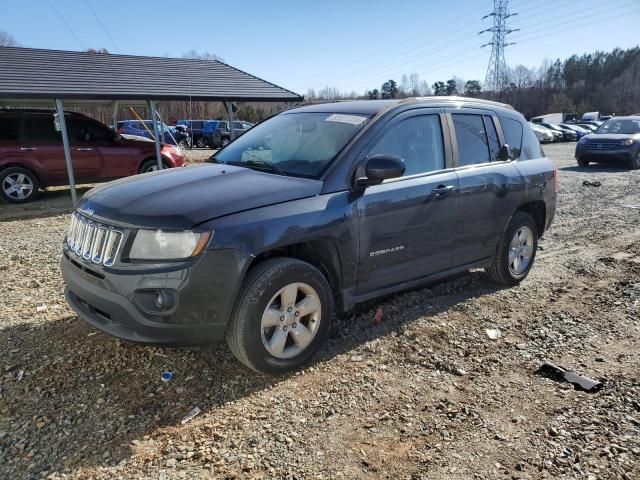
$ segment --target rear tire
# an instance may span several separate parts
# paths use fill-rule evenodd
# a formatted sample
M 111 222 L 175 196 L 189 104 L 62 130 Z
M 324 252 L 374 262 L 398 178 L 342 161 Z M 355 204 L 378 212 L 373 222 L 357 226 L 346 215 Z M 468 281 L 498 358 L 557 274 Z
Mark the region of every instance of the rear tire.
M 149 159 L 151 160 L 147 160 L 142 163 L 139 169 L 139 174 L 155 171 L 157 171 L 157 160 L 153 159 Z M 166 162 L 162 161 L 163 169 L 165 169 L 169 168 Z
M 203 148 L 207 146 L 206 143 L 202 137 L 198 137 L 196 141 L 196 147 L 201 148 Z
M 230 144 L 230 139 L 226 138 L 222 138 L 224 139 L 221 139 L 221 148 L 223 148 Z
M 250 271 L 241 288 L 226 333 L 226 339 L 231 351 L 241 363 L 258 372 L 269 374 L 278 374 L 296 369 L 308 362 L 324 342 L 329 330 L 334 312 L 334 303 L 330 287 L 326 279 L 318 269 L 307 263 L 293 258 L 275 258 L 260 263 Z
M 0 196 L 6 201 L 10 203 L 17 204 L 26 203 L 31 201 L 36 198 L 38 194 L 39 184 L 37 177 L 29 170 L 19 167 L 10 167 L 0 171 Z
M 490 279 L 497 284 L 508 286 L 516 285 L 526 278 L 534 262 L 537 248 L 538 232 L 534 219 L 529 215 L 523 212 L 516 212 L 499 242 L 491 265 L 485 271 Z
M 577 162 L 580 167 L 588 167 L 590 163 L 590 161 L 585 159 L 579 158 L 578 157 Z

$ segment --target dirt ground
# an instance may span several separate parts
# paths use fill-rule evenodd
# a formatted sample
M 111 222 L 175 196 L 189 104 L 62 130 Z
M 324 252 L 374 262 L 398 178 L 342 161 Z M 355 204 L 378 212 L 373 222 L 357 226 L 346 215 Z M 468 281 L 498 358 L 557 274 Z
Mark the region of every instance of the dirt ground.
M 504 290 L 489 283 L 479 270 L 439 284 L 374 301 L 336 320 L 328 343 L 313 365 L 299 373 L 278 378 L 255 375 L 233 359 L 224 344 L 212 352 L 153 348 L 120 342 L 86 325 L 66 306 L 58 264 L 68 213 L 63 188 L 25 210 L 0 205 L 0 479 L 53 478 L 291 478 L 556 479 L 640 478 L 640 172 L 603 164 L 578 169 L 573 158 L 573 143 L 544 146 L 559 169 L 558 211 L 553 226 L 542 239 L 532 273 L 520 286 Z M 605 383 L 600 391 L 590 394 L 534 373 L 546 358 Z M 180 419 L 196 404 L 203 412 L 183 426 Z M 164 384 L 159 376 L 167 368 L 174 373 L 173 381 Z M 500 328 L 503 337 L 492 341 L 485 329 Z M 373 322 L 378 307 L 385 312 L 381 323 Z M 583 186 L 583 180 L 602 182 L 600 187 Z

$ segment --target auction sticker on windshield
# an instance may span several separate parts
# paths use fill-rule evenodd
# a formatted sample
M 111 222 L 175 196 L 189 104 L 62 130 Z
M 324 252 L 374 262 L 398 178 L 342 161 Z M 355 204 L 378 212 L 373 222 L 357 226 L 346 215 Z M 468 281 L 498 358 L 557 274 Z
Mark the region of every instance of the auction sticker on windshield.
M 364 116 L 353 115 L 337 114 L 333 114 L 326 118 L 326 121 L 333 122 L 346 123 L 354 125 L 359 125 L 365 121 L 368 118 Z

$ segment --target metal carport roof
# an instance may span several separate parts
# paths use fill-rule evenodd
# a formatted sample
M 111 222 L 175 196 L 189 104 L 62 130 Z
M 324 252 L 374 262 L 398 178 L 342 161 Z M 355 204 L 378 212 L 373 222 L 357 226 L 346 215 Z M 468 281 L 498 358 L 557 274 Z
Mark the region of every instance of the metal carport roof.
M 74 172 L 65 121 L 64 104 L 113 104 L 115 113 L 118 104 L 137 104 L 146 102 L 153 120 L 159 120 L 156 105 L 156 101 L 183 100 L 224 102 L 229 116 L 229 123 L 233 126 L 233 101 L 276 102 L 295 102 L 303 100 L 300 95 L 216 60 L 208 60 L 137 56 L 92 52 L 65 51 L 14 47 L 0 47 L 0 106 L 51 106 L 54 100 L 60 126 L 73 204 L 76 200 Z M 162 168 L 158 121 L 153 121 L 158 168 Z M 229 128 L 230 134 L 233 140 L 233 128 Z
M 10 47 L 1 47 L 0 52 L 0 99 L 50 99 L 54 98 L 96 100 L 183 100 L 292 102 L 299 101 L 303 98 L 297 94 L 216 60 L 208 60 L 153 57 Z

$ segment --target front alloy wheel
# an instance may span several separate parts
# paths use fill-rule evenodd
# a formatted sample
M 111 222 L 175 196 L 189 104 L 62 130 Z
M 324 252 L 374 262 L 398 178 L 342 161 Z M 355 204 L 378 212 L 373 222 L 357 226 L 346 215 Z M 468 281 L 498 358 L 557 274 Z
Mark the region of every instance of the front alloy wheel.
M 253 370 L 264 373 L 281 373 L 295 369 L 306 363 L 321 346 L 328 331 L 333 314 L 333 297 L 326 278 L 317 268 L 300 260 L 282 257 L 266 260 L 251 269 L 244 282 L 226 332 L 227 343 L 237 359 Z
M 321 319 L 321 304 L 317 293 L 310 285 L 303 283 L 291 283 L 279 290 L 269 303 L 262 316 L 261 331 L 263 345 L 270 354 L 277 358 L 291 358 L 301 353 L 310 345 L 318 330 Z

